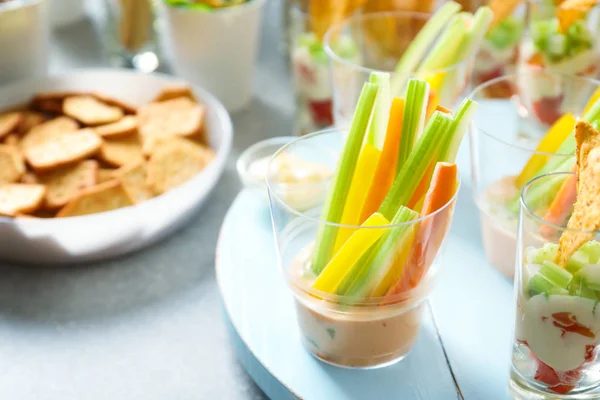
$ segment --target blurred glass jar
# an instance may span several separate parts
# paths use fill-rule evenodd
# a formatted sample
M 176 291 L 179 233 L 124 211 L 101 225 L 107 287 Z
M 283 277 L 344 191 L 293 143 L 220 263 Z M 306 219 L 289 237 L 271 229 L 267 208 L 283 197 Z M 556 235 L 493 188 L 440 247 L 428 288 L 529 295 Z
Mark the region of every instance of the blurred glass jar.
M 155 0 L 103 0 L 103 14 L 98 19 L 99 27 L 105 53 L 110 63 L 115 66 L 134 69 L 144 72 L 151 72 L 157 69 L 159 64 L 156 41 L 155 20 Z

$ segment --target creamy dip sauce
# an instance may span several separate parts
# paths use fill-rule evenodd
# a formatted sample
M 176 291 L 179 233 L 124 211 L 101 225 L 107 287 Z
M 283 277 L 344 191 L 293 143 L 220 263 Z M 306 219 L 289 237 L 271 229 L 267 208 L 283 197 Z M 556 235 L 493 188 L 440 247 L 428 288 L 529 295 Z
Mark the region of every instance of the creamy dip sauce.
M 403 304 L 359 306 L 346 306 L 314 297 L 297 288 L 295 289 L 297 317 L 304 344 L 309 351 L 322 360 L 338 365 L 349 367 L 376 367 L 400 360 L 410 351 L 416 342 L 421 324 L 424 304 L 423 298 L 416 301 L 408 301 Z M 290 271 L 290 278 L 307 290 L 312 284 L 316 276 L 308 268 L 311 245 L 300 252 Z

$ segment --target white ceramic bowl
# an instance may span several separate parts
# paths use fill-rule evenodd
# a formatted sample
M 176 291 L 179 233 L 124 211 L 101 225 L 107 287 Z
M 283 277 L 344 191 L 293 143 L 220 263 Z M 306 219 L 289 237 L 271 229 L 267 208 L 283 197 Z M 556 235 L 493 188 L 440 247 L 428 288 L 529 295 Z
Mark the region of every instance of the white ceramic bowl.
M 194 86 L 194 94 L 207 109 L 205 126 L 208 139 L 216 154 L 215 159 L 199 174 L 179 187 L 164 194 L 131 207 L 93 215 L 60 219 L 13 219 L 0 217 L 0 259 L 23 263 L 48 264 L 69 264 L 115 257 L 141 248 L 155 242 L 173 232 L 190 219 L 192 213 L 197 210 L 215 186 L 224 168 L 232 144 L 232 125 L 228 114 L 222 105 L 209 93 Z M 35 92 L 74 90 L 97 91 L 137 105 L 144 104 L 153 98 L 162 87 L 182 81 L 166 75 L 141 73 L 123 70 L 78 70 L 62 75 L 24 81 L 0 88 L 0 109 L 26 102 Z

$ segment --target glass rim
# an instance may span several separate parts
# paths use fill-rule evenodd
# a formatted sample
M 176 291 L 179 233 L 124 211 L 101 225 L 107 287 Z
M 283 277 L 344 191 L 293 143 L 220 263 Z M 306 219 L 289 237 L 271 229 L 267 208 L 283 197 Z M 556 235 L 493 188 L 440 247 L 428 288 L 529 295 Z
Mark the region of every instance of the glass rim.
M 459 67 L 475 60 L 478 52 L 474 52 L 471 56 L 457 62 L 447 67 L 434 69 L 420 73 L 414 72 L 400 73 L 393 70 L 386 70 L 371 68 L 349 61 L 338 55 L 331 46 L 331 40 L 335 32 L 340 32 L 346 27 L 358 21 L 363 21 L 369 19 L 374 19 L 384 17 L 389 17 L 410 16 L 417 17 L 426 21 L 434 14 L 430 13 L 420 12 L 414 11 L 397 10 L 395 11 L 380 11 L 354 15 L 332 25 L 328 29 L 323 39 L 323 48 L 329 59 L 336 62 L 365 73 L 369 74 L 373 72 L 383 73 L 389 73 L 393 75 L 406 75 L 407 77 L 420 76 L 426 74 L 434 74 L 456 70 Z
M 515 143 L 511 143 L 497 136 L 478 126 L 476 119 L 475 117 L 471 123 L 472 128 L 482 133 L 486 136 L 509 147 L 535 154 L 550 156 L 555 156 L 568 157 L 573 156 L 573 154 L 563 153 L 552 153 L 528 148 Z M 520 76 L 525 75 L 525 72 L 506 74 L 492 79 L 478 85 L 465 97 L 469 99 L 480 102 L 479 100 L 474 100 L 477 96 L 475 95 L 482 92 L 486 89 L 495 84 L 509 80 L 513 82 Z M 596 89 L 600 88 L 600 80 L 587 77 L 548 71 L 545 71 L 546 74 L 563 78 L 578 80 L 590 84 L 595 85 Z M 510 97 L 506 99 L 497 99 L 500 100 L 510 101 Z
M 306 135 L 300 137 L 286 144 L 275 152 L 269 161 L 267 168 L 267 173 L 265 178 L 270 201 L 272 202 L 272 198 L 291 214 L 317 224 L 321 224 L 332 227 L 350 229 L 390 229 L 403 226 L 412 225 L 431 219 L 445 211 L 454 204 L 455 204 L 460 190 L 462 181 L 457 167 L 457 187 L 454 194 L 448 202 L 434 212 L 410 221 L 397 224 L 392 224 L 380 226 L 371 226 L 353 225 L 336 223 L 307 215 L 305 212 L 300 211 L 293 207 L 279 196 L 278 197 L 270 178 L 270 173 L 272 165 L 277 157 L 292 146 L 298 143 L 318 136 L 335 133 L 342 133 L 343 129 L 335 128 L 329 128 Z M 331 176 L 320 182 L 310 183 L 305 186 L 308 187 L 322 184 L 331 180 Z
M 392 308 L 407 309 L 418 306 L 421 302 L 426 301 L 429 294 L 434 285 L 434 278 L 424 279 L 415 287 L 393 295 L 362 298 L 354 296 L 335 294 L 316 289 L 307 284 L 299 284 L 297 280 L 293 279 L 287 270 L 283 268 L 284 277 L 290 289 L 298 297 L 297 301 L 308 302 L 315 304 L 323 301 L 331 305 L 341 306 L 350 310 L 360 308 L 365 308 L 376 307 L 383 310 Z M 345 313 L 343 310 L 331 310 L 330 307 L 324 307 L 333 312 Z M 431 289 L 425 291 L 423 287 Z
M 565 231 L 577 233 L 581 233 L 599 235 L 600 230 L 583 230 L 570 228 L 566 226 L 562 226 L 548 221 L 538 215 L 530 209 L 525 200 L 525 196 L 529 188 L 535 183 L 540 180 L 550 178 L 548 177 L 561 175 L 570 176 L 577 174 L 574 172 L 553 172 L 534 177 L 526 183 L 521 192 L 519 197 L 520 201 L 520 208 L 526 212 L 528 216 L 540 224 L 548 226 L 559 231 Z

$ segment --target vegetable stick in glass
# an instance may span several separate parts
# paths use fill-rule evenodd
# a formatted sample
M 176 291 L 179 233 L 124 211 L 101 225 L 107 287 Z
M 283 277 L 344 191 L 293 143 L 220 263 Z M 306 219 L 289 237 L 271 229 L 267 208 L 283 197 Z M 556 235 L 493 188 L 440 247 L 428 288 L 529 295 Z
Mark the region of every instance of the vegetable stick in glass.
M 410 79 L 408 85 L 406 96 L 406 100 L 403 119 L 402 132 L 400 140 L 400 146 L 396 168 L 396 173 L 401 170 L 411 154 L 416 140 L 421 134 L 425 122 L 427 102 L 429 97 L 429 85 L 426 81 L 415 79 Z
M 357 161 L 367 128 L 377 91 L 377 86 L 367 82 L 363 87 L 355 112 L 348 136 L 330 185 L 325 202 L 323 206 L 321 219 L 330 223 L 339 223 L 342 216 L 345 202 L 351 183 Z M 315 274 L 319 274 L 331 258 L 338 230 L 336 226 L 328 224 L 320 224 L 317 234 L 311 268 Z
M 550 205 L 546 213 L 545 220 L 555 225 L 562 226 L 569 216 L 572 210 L 572 207 L 575 202 L 577 194 L 577 175 L 570 175 L 563 183 L 556 196 Z M 541 228 L 541 235 L 547 238 L 553 237 L 557 230 L 553 227 L 548 225 L 543 225 Z M 575 172 L 575 168 L 573 168 L 571 172 Z
M 327 292 L 334 293 L 341 282 L 354 265 L 359 261 L 361 257 L 385 232 L 384 226 L 390 223 L 381 214 L 375 213 L 360 226 L 364 228 L 371 227 L 370 229 L 360 229 L 356 230 L 333 257 L 320 274 L 314 283 L 313 288 Z
M 390 96 L 390 77 L 388 73 L 375 72 L 370 75 L 370 82 L 378 85 L 379 89 L 376 98 L 373 113 L 366 140 L 367 143 L 379 149 L 382 149 L 384 143 L 389 116 L 391 99 Z
M 397 97 L 392 101 L 385 140 L 381 156 L 364 204 L 361 215 L 361 221 L 364 221 L 378 209 L 389 190 L 395 178 L 396 166 L 400 143 L 400 139 L 402 131 L 402 124 L 404 109 L 404 100 Z
M 377 148 L 367 143 L 366 142 L 359 156 L 346 201 L 343 214 L 340 223 L 343 225 L 349 225 L 356 226 L 360 225 L 361 212 L 371 183 L 381 155 L 381 151 Z M 338 230 L 336 241 L 333 252 L 336 253 L 353 233 L 356 229 L 343 227 Z
M 477 103 L 469 99 L 464 99 L 454 114 L 454 118 L 450 129 L 451 133 L 441 147 L 439 155 L 436 160 L 439 161 L 454 163 L 458 150 L 466 131 L 474 116 L 477 109 Z
M 393 295 L 408 290 L 417 286 L 427 271 L 428 265 L 437 252 L 446 233 L 449 215 L 443 211 L 437 215 L 422 222 L 419 229 L 413 251 L 405 267 L 400 280 L 388 290 L 387 295 Z M 423 217 L 436 212 L 449 203 L 456 193 L 458 180 L 456 164 L 444 163 L 437 163 L 430 188 L 427 193 L 421 216 Z

